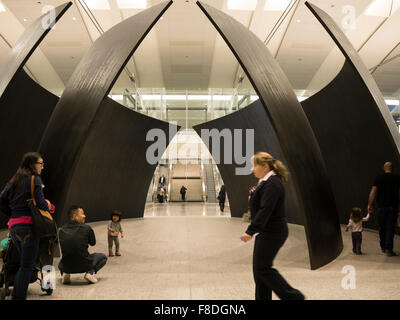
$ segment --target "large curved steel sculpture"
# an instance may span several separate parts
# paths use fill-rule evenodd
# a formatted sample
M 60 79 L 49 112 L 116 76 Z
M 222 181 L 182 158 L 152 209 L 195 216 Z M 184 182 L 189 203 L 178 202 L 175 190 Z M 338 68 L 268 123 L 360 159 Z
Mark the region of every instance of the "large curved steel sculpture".
M 196 2 L 219 32 L 241 65 L 257 93 L 267 113 L 274 128 L 283 153 L 286 159 L 297 194 L 299 201 L 299 211 L 303 218 L 308 243 L 310 263 L 312 270 L 320 267 L 335 259 L 340 253 L 343 247 L 340 227 L 334 197 L 323 159 L 316 139 L 308 121 L 293 91 L 287 78 L 262 41 L 237 21 L 220 11 L 203 3 Z
M 18 40 L 4 63 L 0 68 L 0 143 L 2 150 L 8 150 L 0 159 L 0 189 L 4 186 L 16 170 L 23 154 L 28 151 L 37 150 L 41 138 L 54 107 L 57 103 L 58 97 L 44 89 L 27 75 L 23 69 L 25 64 L 55 23 L 59 20 L 73 3 L 69 2 L 55 8 L 55 12 L 44 14 L 29 26 Z M 0 228 L 5 227 L 7 220 L 5 216 L 0 214 Z
M 327 31 L 342 52 L 346 59 L 343 67 L 335 79 L 319 92 L 308 99 L 303 101 L 302 105 L 317 138 L 323 155 L 332 184 L 336 199 L 341 223 L 347 223 L 351 207 L 359 207 L 366 211 L 369 193 L 375 176 L 379 173 L 383 173 L 383 164 L 387 161 L 393 162 L 395 168 L 400 168 L 400 159 L 399 155 L 400 137 L 393 119 L 378 87 L 372 76 L 356 51 L 340 28 L 329 15 L 314 5 L 306 2 L 307 6 Z M 366 223 L 367 227 L 378 229 L 377 217 L 373 214 L 371 220 Z
M 84 208 L 86 213 L 88 222 L 95 221 L 108 220 L 112 210 L 117 209 L 123 213 L 124 218 L 134 218 L 143 217 L 148 189 L 159 159 L 163 154 L 167 145 L 180 127 L 172 125 L 169 132 L 169 123 L 161 121 L 131 110 L 107 97 L 101 104 L 78 160 L 70 183 L 66 199 L 67 204 L 78 204 Z M 148 162 L 146 152 L 153 141 L 148 141 L 146 136 L 149 131 L 156 128 L 158 132 L 162 131 L 166 138 L 165 144 L 158 152 L 151 163 Z M 61 221 L 66 220 L 65 215 Z
M 254 152 L 266 150 L 276 158 L 282 160 L 285 165 L 287 164 L 276 135 L 264 107 L 258 99 L 250 105 L 243 109 L 220 118 L 197 125 L 192 127 L 201 137 L 201 129 L 207 129 L 209 130 L 216 129 L 220 132 L 224 131 L 228 129 L 233 137 L 235 128 L 242 131 L 242 141 L 231 141 L 230 145 L 228 141 L 223 140 L 215 141 L 212 139 L 205 141 L 206 137 L 202 137 L 205 144 L 209 146 L 209 150 L 215 160 L 215 155 L 213 155 L 213 150 L 220 150 L 220 159 L 217 164 L 223 180 L 226 187 L 229 200 L 229 206 L 232 217 L 240 217 L 248 210 L 248 194 L 249 188 L 257 183 L 257 180 L 253 174 L 245 175 L 239 175 L 235 174 L 236 168 L 243 167 L 243 164 L 237 163 L 236 159 L 231 155 L 225 155 L 225 147 L 229 144 L 227 149 L 232 151 L 239 145 L 246 146 L 246 130 L 250 129 L 254 130 Z M 292 179 L 285 184 L 286 194 L 285 205 L 287 220 L 290 223 L 299 224 L 303 225 L 298 208 L 298 202 Z M 217 149 L 214 149 L 214 143 L 217 143 Z M 244 146 L 241 150 L 245 150 Z
M 96 121 L 99 120 L 99 109 L 104 102 L 113 85 L 131 56 L 157 21 L 173 2 L 168 1 L 145 10 L 113 27 L 98 39 L 83 58 L 72 75 L 50 119 L 39 148 L 46 162 L 46 169 L 44 173 L 46 183 L 51 187 L 45 192 L 55 203 L 58 208 L 56 219 L 59 223 L 65 221 L 67 206 L 71 204 L 67 202 L 73 184 L 75 172 L 84 154 L 84 149 L 88 148 L 88 142 Z M 98 179 L 90 192 L 99 192 L 104 200 L 109 196 L 108 192 L 114 192 L 106 187 L 107 181 Z M 119 167 L 111 167 L 116 164 L 110 155 L 101 155 L 109 158 L 109 172 L 121 170 L 129 170 L 133 164 L 121 163 Z M 123 192 L 128 192 L 130 187 L 135 185 L 136 181 L 131 181 L 130 186 L 122 186 L 129 189 Z M 118 130 L 117 124 L 113 130 Z M 117 192 L 123 191 L 122 187 Z M 118 161 L 118 157 L 114 160 Z

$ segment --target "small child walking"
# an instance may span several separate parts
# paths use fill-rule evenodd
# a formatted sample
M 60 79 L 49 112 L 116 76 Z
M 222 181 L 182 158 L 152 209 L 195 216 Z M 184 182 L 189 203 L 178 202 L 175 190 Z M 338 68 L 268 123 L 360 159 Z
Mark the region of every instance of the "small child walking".
M 362 235 L 362 223 L 369 220 L 370 216 L 369 212 L 365 218 L 363 218 L 363 214 L 361 209 L 359 208 L 352 208 L 348 225 L 346 226 L 345 231 L 347 232 L 350 227 L 352 230 L 353 254 L 354 253 L 359 255 L 363 253 L 361 251 Z
M 120 222 L 122 218 L 122 214 L 118 210 L 114 210 L 111 214 L 111 220 L 108 226 L 108 239 L 109 255 L 110 257 L 114 256 L 112 249 L 114 241 L 116 249 L 115 255 L 117 256 L 121 256 L 120 252 L 119 251 L 119 241 L 118 236 L 120 232 L 121 234 L 121 238 L 125 237 L 124 236 L 121 224 Z

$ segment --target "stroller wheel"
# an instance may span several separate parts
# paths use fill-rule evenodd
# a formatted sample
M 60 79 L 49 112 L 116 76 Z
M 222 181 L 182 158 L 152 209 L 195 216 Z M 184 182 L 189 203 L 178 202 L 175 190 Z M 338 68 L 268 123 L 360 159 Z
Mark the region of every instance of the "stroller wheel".
M 7 295 L 6 288 L 0 288 L 0 300 L 5 300 L 5 299 Z
M 46 292 L 46 293 L 48 296 L 52 295 L 53 291 L 53 289 L 49 288 L 51 289 L 47 289 Z

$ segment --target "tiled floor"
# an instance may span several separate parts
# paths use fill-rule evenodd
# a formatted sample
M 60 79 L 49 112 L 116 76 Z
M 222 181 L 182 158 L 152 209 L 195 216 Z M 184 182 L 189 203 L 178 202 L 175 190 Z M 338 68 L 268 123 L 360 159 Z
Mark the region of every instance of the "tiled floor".
M 224 216 L 220 216 L 218 206 L 193 203 L 172 203 L 170 204 L 158 204 L 153 208 L 147 208 L 144 219 L 126 219 L 122 221 L 126 236 L 121 241 L 121 257 L 111 257 L 104 268 L 98 274 L 99 283 L 92 285 L 87 284 L 82 275 L 72 275 L 72 285 L 62 285 L 59 273 L 57 273 L 56 288 L 52 296 L 43 296 L 38 285 L 31 284 L 29 288 L 29 299 L 169 299 L 254 299 L 254 284 L 252 274 L 252 252 L 254 241 L 243 243 L 239 238 L 248 225 L 240 219 L 230 218 L 229 212 Z M 344 250 L 338 258 L 327 266 L 313 271 L 309 269 L 307 246 L 303 226 L 290 225 L 290 234 L 288 239 L 275 260 L 275 266 L 293 286 L 300 289 L 308 299 L 400 299 L 400 257 L 386 257 L 380 253 L 377 233 L 373 231 L 363 231 L 363 256 L 353 255 L 351 251 L 351 234 L 343 232 Z M 107 252 L 106 222 L 91 223 L 96 234 L 97 244 L 90 252 Z M 355 289 L 342 289 L 342 282 L 346 274 L 342 273 L 343 267 L 349 265 L 355 268 Z M 395 250 L 400 250 L 400 239 L 396 235 Z

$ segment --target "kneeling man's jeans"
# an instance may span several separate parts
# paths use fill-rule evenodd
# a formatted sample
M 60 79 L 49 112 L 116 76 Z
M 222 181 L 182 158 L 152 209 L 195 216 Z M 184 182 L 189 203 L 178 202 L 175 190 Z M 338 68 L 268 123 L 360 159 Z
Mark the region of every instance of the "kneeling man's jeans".
M 105 254 L 101 253 L 94 253 L 90 255 L 93 259 L 92 270 L 96 271 L 94 272 L 96 273 L 106 264 L 107 258 Z

